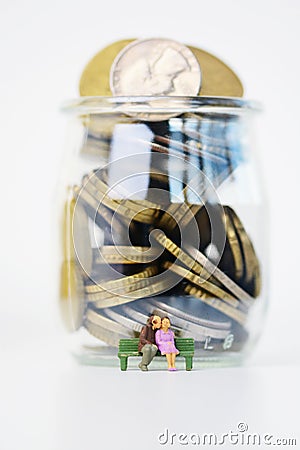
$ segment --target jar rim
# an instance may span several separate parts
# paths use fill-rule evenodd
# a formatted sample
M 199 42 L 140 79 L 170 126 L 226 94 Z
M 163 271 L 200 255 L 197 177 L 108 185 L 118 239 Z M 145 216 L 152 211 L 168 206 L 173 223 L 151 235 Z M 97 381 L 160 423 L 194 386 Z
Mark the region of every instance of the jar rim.
M 182 114 L 186 112 L 193 113 L 202 113 L 227 114 L 240 115 L 245 113 L 260 112 L 262 108 L 259 102 L 236 97 L 227 97 L 199 96 L 195 97 L 177 96 L 87 96 L 64 101 L 61 106 L 61 111 L 73 114 L 94 114 L 121 113 L 130 115 L 135 114 L 151 113 L 156 114 Z

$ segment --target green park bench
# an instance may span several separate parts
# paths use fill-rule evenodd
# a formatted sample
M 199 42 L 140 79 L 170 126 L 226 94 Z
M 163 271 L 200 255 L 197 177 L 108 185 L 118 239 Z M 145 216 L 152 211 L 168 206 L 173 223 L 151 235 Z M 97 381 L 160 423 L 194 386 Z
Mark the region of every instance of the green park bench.
M 133 338 L 129 339 L 119 339 L 119 347 L 118 356 L 120 360 L 120 367 L 123 372 L 127 370 L 128 357 L 134 357 L 142 356 L 138 349 L 139 338 Z M 194 338 L 175 338 L 175 346 L 180 352 L 177 357 L 185 357 L 186 370 L 188 371 L 192 370 L 193 359 L 194 353 Z M 155 357 L 165 357 L 165 355 L 160 355 L 162 354 L 158 351 Z

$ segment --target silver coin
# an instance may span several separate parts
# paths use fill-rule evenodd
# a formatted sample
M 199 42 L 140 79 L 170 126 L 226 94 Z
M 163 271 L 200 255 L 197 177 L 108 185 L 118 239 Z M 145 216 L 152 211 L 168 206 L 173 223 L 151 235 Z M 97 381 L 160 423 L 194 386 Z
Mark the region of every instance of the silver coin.
M 252 297 L 221 270 L 202 253 L 197 249 L 187 244 L 184 249 L 198 262 L 207 270 L 231 292 L 248 308 L 253 304 L 254 298 Z
M 188 322 L 192 322 L 204 327 L 214 328 L 218 329 L 231 330 L 231 322 L 229 321 L 223 322 L 225 321 L 214 321 L 203 318 L 200 318 L 182 311 L 172 306 L 160 301 L 153 299 L 148 300 L 148 304 L 154 307 L 162 309 L 168 313 L 183 319 Z
M 125 339 L 132 338 L 132 335 L 128 334 L 125 335 L 114 332 L 109 331 L 109 330 L 98 325 L 93 322 L 86 320 L 84 324 L 88 332 L 95 337 L 101 341 L 104 342 L 109 345 L 114 347 L 118 347 L 120 338 L 121 339 Z
M 72 220 L 72 233 L 74 250 L 80 267 L 85 275 L 89 276 L 91 274 L 93 259 L 93 252 L 90 239 L 89 228 L 88 216 L 81 202 L 77 201 L 74 208 L 74 212 Z
M 120 324 L 119 324 L 107 317 L 97 312 L 90 309 L 89 309 L 86 314 L 85 321 L 91 322 L 92 323 L 112 332 L 122 334 L 126 336 L 128 332 L 128 329 Z
M 121 314 L 108 308 L 103 310 L 107 317 L 127 328 L 130 330 L 140 333 L 142 329 L 143 325 L 132 320 L 132 319 L 125 317 Z
M 125 305 L 123 305 L 122 309 L 124 312 L 126 314 L 131 318 L 137 321 L 143 325 L 146 324 L 147 321 L 150 315 L 146 315 L 136 310 L 129 306 Z M 182 329 L 173 324 L 172 325 L 172 330 L 176 333 L 174 334 L 183 338 L 195 338 L 195 337 L 192 333 Z
M 228 330 L 216 329 L 201 326 L 191 322 L 185 320 L 169 312 L 167 313 L 166 309 L 158 307 L 154 311 L 154 308 L 150 303 L 148 306 L 148 309 L 146 305 L 145 308 L 149 313 L 153 312 L 153 311 L 162 317 L 167 315 L 170 319 L 172 323 L 172 329 L 179 332 L 182 337 L 193 337 L 196 341 L 200 342 L 204 342 L 208 336 L 217 339 L 224 339 L 228 334 Z M 142 316 L 148 318 L 138 311 L 127 306 L 126 310 L 124 305 L 124 311 L 135 319 L 137 319 Z
M 126 46 L 117 56 L 112 65 L 110 73 L 110 85 L 113 95 L 124 96 L 196 96 L 200 90 L 201 84 L 201 72 L 199 64 L 191 50 L 184 45 L 172 40 L 155 38 L 153 39 L 147 39 L 137 40 Z

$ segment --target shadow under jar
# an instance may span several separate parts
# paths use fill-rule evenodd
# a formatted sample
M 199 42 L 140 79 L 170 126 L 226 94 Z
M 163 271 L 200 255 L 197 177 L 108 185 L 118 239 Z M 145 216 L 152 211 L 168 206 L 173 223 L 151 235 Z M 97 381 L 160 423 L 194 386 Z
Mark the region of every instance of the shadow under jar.
M 60 250 L 60 303 L 63 317 L 69 331 L 72 352 L 82 363 L 118 366 L 117 350 L 119 339 L 138 337 L 150 314 L 169 316 L 175 336 L 195 338 L 194 367 L 240 364 L 252 349 L 263 329 L 267 300 L 266 291 L 267 209 L 256 160 L 253 135 L 253 119 L 258 109 L 256 104 L 239 99 L 204 97 L 87 97 L 64 103 L 63 109 L 68 115 L 67 140 L 58 198 L 62 235 Z M 157 357 L 150 366 L 155 368 L 164 363 Z M 131 358 L 131 364 L 137 367 L 137 361 Z

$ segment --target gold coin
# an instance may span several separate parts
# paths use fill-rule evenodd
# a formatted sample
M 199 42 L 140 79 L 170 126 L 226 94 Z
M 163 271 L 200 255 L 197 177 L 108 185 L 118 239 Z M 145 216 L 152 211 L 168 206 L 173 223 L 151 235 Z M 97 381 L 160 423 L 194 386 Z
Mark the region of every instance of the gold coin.
M 116 295 L 112 297 L 108 297 L 94 302 L 93 304 L 96 308 L 101 309 L 109 307 L 118 306 L 123 305 L 130 302 L 134 300 L 141 299 L 145 297 L 151 297 L 166 291 L 174 286 L 174 279 L 170 274 L 164 278 L 158 281 L 154 281 L 150 279 L 152 283 L 147 286 L 128 293 L 128 295 Z M 89 298 L 92 295 L 98 295 L 96 294 L 89 294 Z
M 237 76 L 225 63 L 215 56 L 201 49 L 191 46 L 187 46 L 192 52 L 200 65 L 202 76 L 201 88 L 199 96 L 216 96 L 239 97 L 243 96 L 243 88 L 241 82 Z M 115 42 L 98 52 L 87 65 L 83 72 L 80 81 L 79 90 L 81 96 L 112 96 L 110 85 L 110 69 L 115 59 L 122 50 L 136 39 L 128 39 Z
M 136 273 L 132 275 L 123 277 L 116 280 L 112 280 L 103 282 L 102 284 L 98 284 L 86 286 L 85 291 L 90 294 L 108 291 L 111 290 L 123 288 L 129 285 L 136 279 L 142 279 L 150 277 L 156 274 L 158 270 L 156 266 L 151 266 L 140 272 Z
M 261 291 L 262 285 L 261 274 L 258 260 L 257 259 L 257 264 L 254 273 L 254 280 L 253 278 L 254 284 L 253 293 L 254 297 L 258 297 Z
M 157 248 L 141 246 L 125 246 L 120 245 L 116 246 L 110 245 L 105 245 L 98 249 L 103 256 L 116 255 L 120 254 L 125 257 L 136 257 L 140 256 L 149 257 L 155 257 L 159 256 L 159 252 Z
M 245 274 L 245 278 L 246 282 L 252 281 L 254 274 L 257 269 L 258 262 L 256 254 L 252 243 L 241 221 L 235 212 L 232 208 L 227 207 L 227 212 L 231 217 L 235 228 L 237 233 L 238 233 L 241 244 L 243 254 L 244 258 Z
M 81 76 L 79 90 L 81 96 L 111 96 L 112 94 L 110 87 L 109 75 L 112 63 L 122 49 L 135 39 L 130 39 L 128 40 L 123 40 L 115 42 L 101 50 L 100 52 L 95 55 L 85 68 Z
M 147 263 L 151 262 L 157 258 L 160 254 L 157 248 L 149 247 L 125 246 L 106 246 L 102 246 L 102 247 L 98 249 L 94 249 L 95 255 L 94 260 L 95 264 L 126 264 Z
M 215 56 L 205 51 L 189 45 L 189 47 L 196 57 L 200 66 L 202 73 L 202 83 L 200 91 L 200 96 L 213 96 L 236 97 L 243 97 L 243 87 L 241 82 L 235 73 L 225 63 Z
M 82 274 L 74 260 L 70 261 L 65 260 L 62 264 L 61 270 L 60 291 L 60 305 L 62 317 L 66 326 L 69 331 L 75 331 L 82 325 L 85 307 L 84 298 L 84 286 Z
M 242 278 L 244 271 L 244 262 L 242 254 L 242 251 L 238 236 L 235 228 L 229 211 L 229 207 L 224 206 L 224 214 L 222 218 L 226 232 L 227 239 L 232 253 L 233 261 L 235 269 L 235 276 L 238 281 Z
M 113 297 L 129 295 L 130 293 L 146 287 L 154 283 L 150 278 L 143 278 L 141 279 L 136 279 L 131 281 L 130 284 L 124 284 L 124 286 L 115 286 L 101 291 L 99 290 L 89 293 L 87 293 L 87 301 L 93 303 L 98 302 L 102 300 L 106 300 Z
M 105 256 L 98 253 L 94 261 L 95 265 L 102 264 L 143 264 L 147 263 L 152 262 L 154 258 L 152 257 L 146 257 L 142 255 L 136 255 L 132 256 L 124 257 L 120 254 L 110 255 Z
M 63 250 L 63 254 L 64 260 L 73 260 L 75 256 L 72 235 L 72 219 L 74 214 L 74 210 L 76 202 L 76 198 L 72 197 L 65 202 L 63 214 L 62 233 Z
M 178 226 L 182 228 L 186 226 L 193 220 L 194 220 L 195 216 L 200 210 L 203 206 L 202 204 L 198 204 L 178 203 L 172 203 L 165 211 L 159 220 L 159 224 L 162 228 L 166 228 L 170 231 L 174 230 L 175 227 Z M 184 188 L 183 192 L 186 193 L 186 188 Z

